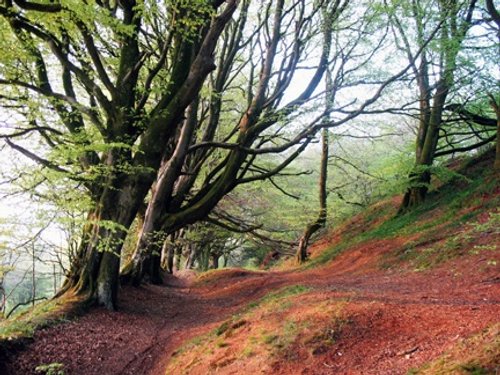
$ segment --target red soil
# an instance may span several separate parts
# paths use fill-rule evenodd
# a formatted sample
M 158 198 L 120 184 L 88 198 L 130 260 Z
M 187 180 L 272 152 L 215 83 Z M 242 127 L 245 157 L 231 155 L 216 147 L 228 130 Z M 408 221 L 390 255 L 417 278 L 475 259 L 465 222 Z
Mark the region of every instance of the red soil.
M 7 359 L 7 374 L 33 374 L 36 366 L 43 364 L 63 363 L 66 374 L 104 375 L 121 374 L 164 374 L 166 366 L 182 343 L 193 337 L 210 331 L 250 302 L 282 286 L 298 284 L 313 286 L 313 294 L 332 299 L 348 296 L 349 302 L 345 309 L 350 319 L 331 348 L 313 354 L 305 347 L 291 347 L 290 355 L 277 361 L 263 373 L 284 374 L 401 374 L 436 357 L 459 340 L 470 335 L 499 320 L 500 302 L 500 272 L 494 261 L 500 264 L 499 251 L 467 256 L 450 261 L 440 268 L 423 272 L 382 271 L 375 267 L 381 256 L 400 245 L 400 240 L 372 241 L 341 255 L 327 266 L 309 271 L 253 273 L 239 270 L 225 271 L 196 284 L 185 274 L 167 277 L 165 286 L 146 286 L 139 288 L 122 288 L 120 295 L 120 312 L 111 312 L 101 309 L 94 309 L 76 320 L 38 331 L 33 341 L 22 350 L 9 355 Z M 247 374 L 252 368 L 210 368 L 208 361 L 204 373 Z M 488 240 L 498 245 L 499 240 L 497 236 Z

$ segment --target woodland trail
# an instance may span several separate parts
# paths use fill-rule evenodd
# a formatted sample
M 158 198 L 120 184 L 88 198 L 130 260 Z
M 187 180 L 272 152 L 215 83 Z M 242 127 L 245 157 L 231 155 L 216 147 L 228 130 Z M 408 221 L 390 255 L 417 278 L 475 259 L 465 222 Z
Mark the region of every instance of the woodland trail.
M 204 283 L 193 283 L 193 274 L 181 273 L 178 277 L 168 276 L 164 286 L 124 287 L 121 292 L 120 310 L 114 313 L 101 309 L 94 309 L 78 319 L 38 331 L 32 343 L 23 350 L 8 357 L 7 368 L 8 374 L 35 374 L 34 368 L 41 364 L 62 363 L 66 374 L 104 375 L 125 374 L 164 374 L 166 365 L 180 346 L 189 339 L 217 328 L 226 319 L 260 297 L 283 286 L 300 284 L 312 287 L 314 292 L 333 298 L 348 298 L 352 319 L 349 330 L 339 343 L 338 350 L 343 356 L 335 359 L 335 365 L 311 363 L 298 369 L 294 360 L 274 364 L 273 374 L 328 374 L 349 373 L 398 374 L 433 358 L 455 342 L 500 320 L 500 276 L 497 269 L 476 273 L 467 271 L 481 268 L 487 260 L 478 256 L 465 258 L 429 272 L 396 272 L 376 270 L 370 260 L 375 254 L 391 244 L 380 242 L 371 244 L 374 249 L 361 249 L 341 255 L 336 261 L 325 267 L 301 272 L 252 272 L 241 270 L 228 270 Z M 223 371 L 218 373 L 244 373 Z

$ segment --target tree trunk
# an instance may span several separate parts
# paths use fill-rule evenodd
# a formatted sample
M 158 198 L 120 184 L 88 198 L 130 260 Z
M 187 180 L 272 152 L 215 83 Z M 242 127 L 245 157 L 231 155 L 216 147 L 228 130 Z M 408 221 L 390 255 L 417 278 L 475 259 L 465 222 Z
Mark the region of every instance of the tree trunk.
M 126 236 L 126 232 L 121 230 L 116 232 L 105 230 L 98 230 L 99 236 L 86 247 L 85 252 L 85 262 L 78 276 L 78 283 L 74 286 L 77 294 L 84 295 L 90 300 L 104 306 L 110 310 L 115 310 L 117 306 L 117 300 L 119 281 L 119 270 L 121 246 Z M 102 244 L 109 245 L 104 252 L 101 249 Z
M 108 187 L 104 189 L 97 207 L 88 214 L 88 221 L 83 230 L 82 240 L 78 252 L 77 259 L 73 262 L 70 273 L 58 295 L 70 290 L 86 298 L 90 302 L 102 305 L 111 310 L 116 310 L 119 282 L 119 271 L 121 250 L 128 231 L 143 199 L 148 189 L 148 181 L 144 177 L 139 184 L 134 178 L 130 178 L 110 175 L 107 182 Z
M 496 153 L 494 167 L 495 171 L 500 171 L 500 114 L 497 109 L 497 128 L 496 147 Z
M 437 85 L 433 100 L 431 112 L 427 124 L 421 122 L 420 126 L 426 127 L 425 134 L 425 138 L 420 150 L 417 145 L 417 159 L 414 171 L 409 175 L 409 187 L 404 195 L 402 203 L 398 213 L 401 214 L 423 203 L 426 197 L 431 179 L 431 174 L 429 170 L 433 163 L 438 141 L 439 133 L 439 129 L 442 123 L 442 115 L 444 106 L 449 90 L 449 83 L 443 78 Z
M 165 241 L 163 252 L 165 257 L 165 266 L 164 266 L 167 273 L 172 274 L 173 274 L 174 266 L 174 259 L 176 248 L 176 246 L 172 243 L 168 241 Z
M 183 246 L 179 245 L 175 247 L 175 254 L 174 263 L 175 271 L 180 271 L 181 267 L 181 261 L 183 250 Z
M 163 243 L 162 237 L 171 233 L 162 233 L 161 219 L 171 199 L 174 189 L 175 183 L 179 176 L 187 153 L 187 149 L 192 138 L 197 122 L 198 99 L 194 101 L 187 110 L 187 117 L 182 128 L 174 150 L 172 154 L 168 160 L 164 160 L 161 167 L 153 190 L 151 199 L 147 207 L 143 225 L 136 248 L 131 260 L 132 264 L 129 269 L 132 274 L 132 284 L 139 285 L 145 274 L 143 262 L 147 262 L 151 267 L 158 266 L 157 270 L 150 269 L 151 282 L 153 280 L 160 281 L 156 276 L 160 272 L 159 268 L 161 263 L 156 260 L 149 262 L 149 258 L 154 256 L 155 251 L 158 251 L 159 241 Z
M 121 246 L 126 236 L 126 231 L 120 230 L 115 231 L 105 230 L 95 223 L 94 228 L 95 234 L 91 240 L 82 242 L 79 259 L 76 268 L 73 268 L 73 273 L 68 279 L 58 295 L 70 290 L 72 290 L 77 294 L 85 297 L 88 302 L 96 303 L 102 305 L 111 310 L 115 310 L 117 306 L 117 300 L 119 281 L 119 271 Z
M 211 256 L 211 261 L 210 268 L 213 269 L 218 269 L 219 267 L 219 259 L 220 255 L 217 253 L 212 253 Z
M 312 224 L 308 225 L 303 235 L 300 239 L 296 255 L 298 263 L 302 263 L 307 260 L 308 256 L 307 250 L 310 239 L 313 234 L 325 225 L 327 216 L 327 192 L 326 190 L 329 148 L 328 129 L 323 129 L 322 134 L 322 149 L 319 184 L 319 198 L 320 208 L 318 217 Z
M 149 281 L 153 284 L 155 285 L 159 285 L 163 284 L 163 281 L 161 265 L 161 255 L 159 252 L 155 251 L 151 254 L 150 259 L 150 261 L 148 274 L 150 279 Z
M 210 263 L 210 249 L 205 246 L 199 251 L 198 262 L 198 269 L 202 271 L 206 271 L 209 269 Z
M 198 257 L 199 253 L 198 248 L 196 245 L 192 244 L 190 244 L 189 247 L 188 255 L 186 261 L 185 269 L 193 269 L 194 267 L 194 265 Z
M 439 137 L 439 129 L 442 123 L 442 113 L 449 91 L 453 87 L 458 53 L 467 31 L 471 25 L 472 15 L 477 1 L 471 1 L 466 10 L 463 17 L 460 13 L 460 8 L 455 2 L 447 3 L 443 2 L 440 11 L 440 16 L 442 23 L 440 27 L 440 42 L 437 46 L 440 50 L 440 72 L 433 95 L 431 86 L 429 71 L 433 61 L 428 61 L 426 51 L 422 42 L 424 29 L 420 26 L 418 31 L 418 40 L 421 48 L 423 48 L 420 65 L 416 71 L 416 77 L 418 84 L 420 104 L 420 120 L 417 138 L 415 170 L 409 176 L 410 185 L 406 192 L 398 213 L 404 213 L 414 207 L 419 205 L 425 200 L 431 178 L 429 168 L 433 163 Z M 417 10 L 413 15 L 419 25 L 423 21 L 422 16 Z M 450 42 L 454 44 L 454 48 L 449 48 Z M 432 97 L 432 107 L 428 106 Z

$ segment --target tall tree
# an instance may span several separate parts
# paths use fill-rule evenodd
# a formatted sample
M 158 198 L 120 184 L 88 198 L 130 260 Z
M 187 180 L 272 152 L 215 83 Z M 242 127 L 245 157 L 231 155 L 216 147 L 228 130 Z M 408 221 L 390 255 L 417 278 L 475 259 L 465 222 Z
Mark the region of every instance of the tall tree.
M 234 144 L 218 143 L 209 138 L 203 138 L 199 144 L 191 135 L 193 130 L 183 131 L 196 127 L 196 110 L 188 114 L 176 149 L 183 148 L 178 159 L 171 158 L 164 165 L 166 170 L 157 179 L 137 248 L 130 267 L 135 284 L 139 283 L 147 268 L 144 264 L 152 264 L 153 259 L 157 258 L 162 241 L 157 240 L 185 226 L 205 218 L 223 197 L 238 185 L 272 177 L 281 171 L 307 147 L 313 137 L 304 137 L 302 143 L 280 163 L 270 170 L 260 168 L 258 155 L 267 152 L 263 150 L 264 146 L 280 137 L 284 132 L 280 122 L 290 121 L 310 99 L 321 81 L 327 67 L 331 41 L 331 33 L 325 33 L 317 65 L 303 92 L 287 103 L 281 104 L 284 93 L 294 79 L 299 63 L 303 62 L 308 49 L 317 40 L 314 22 L 322 8 L 304 1 L 296 1 L 289 4 L 282 0 L 268 3 L 265 16 L 261 17 L 258 28 L 267 31 L 266 33 L 253 33 L 254 37 L 245 43 L 249 48 L 250 78 L 246 95 L 247 106 L 235 116 L 236 126 L 231 126 L 228 138 L 234 134 Z M 222 98 L 228 95 L 222 91 L 234 78 L 229 73 L 236 70 L 232 64 L 238 56 L 245 25 L 247 6 L 234 27 L 237 32 L 222 40 L 222 57 L 215 80 L 214 92 L 209 105 L 208 128 L 212 136 L 216 133 L 210 128 L 219 126 Z M 192 185 L 199 171 L 188 170 L 192 178 L 187 188 L 177 180 L 182 167 L 189 159 L 189 151 L 206 150 L 198 155 L 204 158 L 210 147 L 220 147 L 230 150 L 222 157 L 217 160 L 199 187 Z M 344 10 L 348 2 L 337 1 L 328 6 L 331 16 L 327 21 L 330 30 L 334 21 Z M 262 58 L 259 62 L 254 56 L 255 47 L 261 49 Z M 257 76 L 254 71 L 260 61 L 260 71 Z M 269 153 L 279 153 L 287 148 L 283 148 Z M 154 261 L 155 267 L 159 267 L 159 261 Z M 277 130 L 272 130 L 274 126 L 279 126 Z M 172 161 L 179 161 L 174 166 Z M 196 188 L 191 192 L 190 187 Z
M 409 61 L 413 61 L 413 74 L 418 87 L 419 105 L 415 168 L 410 177 L 410 185 L 404 197 L 401 208 L 402 212 L 422 202 L 425 198 L 431 178 L 430 168 L 433 163 L 438 142 L 439 130 L 443 121 L 443 112 L 449 93 L 455 83 L 455 74 L 457 67 L 457 59 L 462 44 L 471 25 L 472 16 L 476 5 L 476 0 L 461 2 L 453 0 L 423 1 L 415 0 L 408 4 L 401 4 L 402 10 L 398 7 L 390 12 L 394 27 L 394 32 L 398 46 L 406 55 Z M 428 43 L 428 34 L 439 27 L 438 35 L 432 44 Z M 403 19 L 398 16 L 399 11 L 411 15 L 412 27 Z M 420 51 L 420 58 L 415 58 L 416 51 Z
M 299 264 L 307 260 L 308 256 L 307 250 L 309 242 L 313 234 L 326 225 L 327 215 L 327 180 L 328 168 L 329 144 L 328 129 L 324 128 L 321 135 L 321 143 L 322 147 L 320 167 L 320 174 L 318 183 L 319 197 L 319 214 L 315 221 L 309 224 L 306 228 L 303 234 L 299 240 L 296 258 Z

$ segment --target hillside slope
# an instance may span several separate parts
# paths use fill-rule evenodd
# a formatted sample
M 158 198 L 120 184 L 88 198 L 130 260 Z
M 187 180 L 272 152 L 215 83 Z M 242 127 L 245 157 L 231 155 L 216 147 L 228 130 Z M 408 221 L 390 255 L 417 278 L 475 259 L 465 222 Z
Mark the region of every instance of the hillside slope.
M 65 374 L 333 374 L 356 374 L 455 373 L 488 374 L 500 371 L 500 250 L 500 189 L 497 175 L 491 174 L 493 159 L 489 156 L 471 161 L 462 172 L 468 179 L 458 178 L 436 189 L 424 207 L 404 216 L 395 217 L 400 197 L 381 202 L 327 235 L 312 247 L 312 259 L 303 267 L 260 272 L 233 269 L 212 272 L 197 278 L 184 272 L 166 280 L 167 286 L 146 286 L 139 289 L 125 288 L 121 294 L 121 309 L 116 314 L 97 308 L 77 319 L 39 330 L 26 348 L 5 353 L 3 374 L 31 374 L 41 365 L 63 370 Z
M 204 374 L 208 373 L 227 374 L 265 373 L 270 374 L 364 374 L 447 373 L 495 374 L 500 372 L 500 210 L 500 188 L 497 175 L 490 173 L 493 159 L 491 153 L 467 163 L 450 183 L 436 187 L 424 206 L 407 215 L 395 216 L 400 197 L 379 203 L 320 240 L 312 247 L 312 260 L 301 270 L 269 273 L 266 288 L 274 291 L 227 320 L 215 330 L 184 346 L 170 363 L 166 373 Z M 216 294 L 231 285 L 231 295 L 236 293 L 240 280 L 235 279 L 231 271 L 209 275 L 205 280 Z

